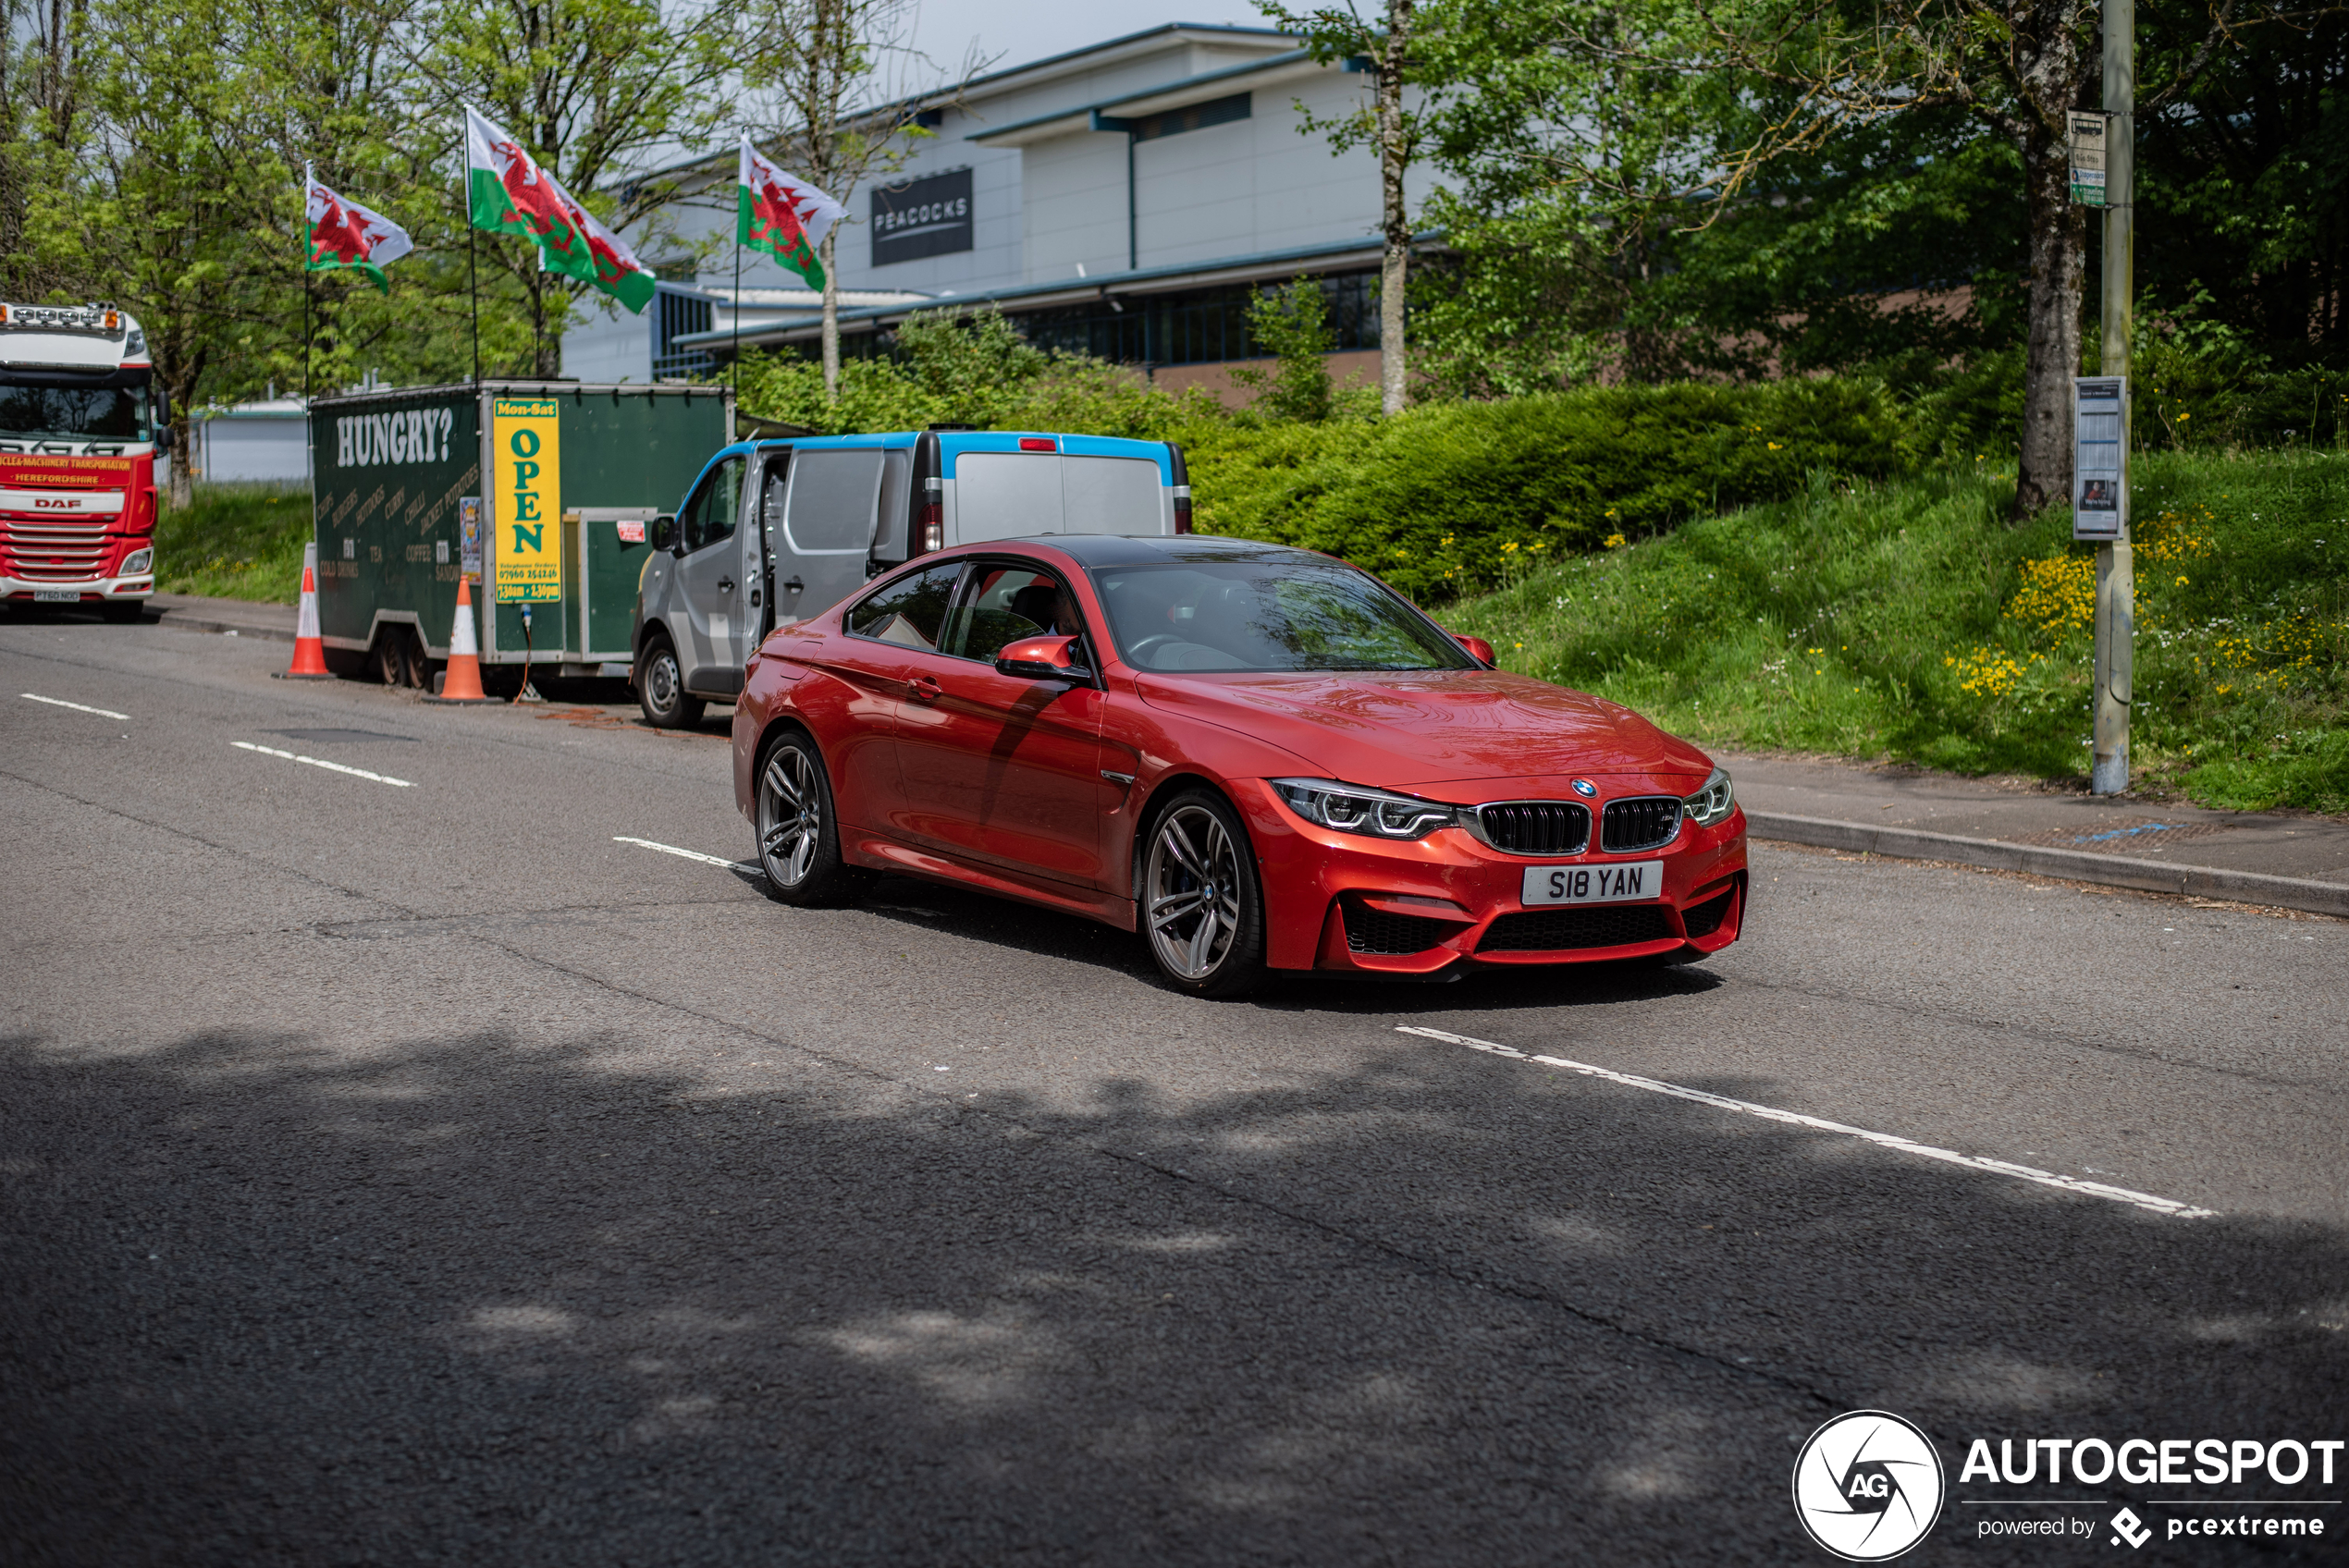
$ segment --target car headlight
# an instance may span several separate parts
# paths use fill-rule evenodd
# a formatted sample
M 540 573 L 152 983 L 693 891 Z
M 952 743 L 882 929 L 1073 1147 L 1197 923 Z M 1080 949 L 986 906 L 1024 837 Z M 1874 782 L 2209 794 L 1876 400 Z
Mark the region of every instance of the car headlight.
M 1727 818 L 1733 808 L 1734 799 L 1731 778 L 1727 770 L 1716 766 L 1702 790 L 1684 798 L 1683 804 L 1686 817 L 1697 827 L 1710 827 Z
M 133 552 L 123 561 L 117 575 L 129 576 L 146 573 L 151 570 L 154 552 L 151 547 Z
M 1310 823 L 1335 830 L 1391 839 L 1417 839 L 1440 827 L 1456 824 L 1459 815 L 1456 807 L 1395 793 L 1326 779 L 1291 778 L 1270 780 L 1292 810 Z

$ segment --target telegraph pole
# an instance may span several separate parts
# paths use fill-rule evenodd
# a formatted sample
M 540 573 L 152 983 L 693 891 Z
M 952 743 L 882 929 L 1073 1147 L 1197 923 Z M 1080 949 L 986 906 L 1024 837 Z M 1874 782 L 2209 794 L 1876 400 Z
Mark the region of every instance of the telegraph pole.
M 2130 374 L 2133 328 L 2134 117 L 2134 0 L 2102 0 L 2102 100 L 2108 118 L 2105 139 L 2106 183 L 2102 239 L 2101 313 L 2101 372 L 2107 376 L 2125 378 Z M 2129 498 L 2130 401 L 2123 398 L 2120 448 L 2119 528 L 2117 536 L 2097 545 L 2096 574 L 2092 794 L 2118 794 L 2130 786 L 2129 739 L 2134 659 L 2134 571 Z

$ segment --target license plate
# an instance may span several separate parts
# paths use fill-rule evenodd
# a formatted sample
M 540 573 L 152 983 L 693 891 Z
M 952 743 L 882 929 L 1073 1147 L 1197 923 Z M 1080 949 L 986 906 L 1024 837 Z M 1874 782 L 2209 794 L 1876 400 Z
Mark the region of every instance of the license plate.
M 1528 868 L 1523 874 L 1521 902 L 1524 906 L 1597 903 L 1655 900 L 1662 896 L 1664 862 L 1649 862 Z
M 36 602 L 66 602 L 78 603 L 83 596 L 79 589 L 36 589 L 32 596 Z

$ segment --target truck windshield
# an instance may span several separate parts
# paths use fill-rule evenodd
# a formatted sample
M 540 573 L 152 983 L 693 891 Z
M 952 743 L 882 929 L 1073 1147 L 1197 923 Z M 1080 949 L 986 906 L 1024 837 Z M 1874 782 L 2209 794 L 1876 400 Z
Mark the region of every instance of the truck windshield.
M 1167 671 L 1261 671 L 1454 669 L 1476 668 L 1473 661 L 1446 635 L 1363 571 L 1302 555 L 1241 561 L 1199 561 L 1101 571 L 1097 578 L 1121 655 L 1138 669 Z
M 0 385 L 0 438 L 76 441 L 138 442 L 149 438 L 148 398 L 144 388 Z

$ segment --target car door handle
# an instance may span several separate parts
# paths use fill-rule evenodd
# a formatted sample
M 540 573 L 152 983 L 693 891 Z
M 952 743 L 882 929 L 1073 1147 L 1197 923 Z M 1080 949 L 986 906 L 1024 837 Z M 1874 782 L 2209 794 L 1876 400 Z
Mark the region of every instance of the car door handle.
M 733 580 L 730 577 L 721 576 L 718 581 L 717 586 L 720 592 L 732 592 L 735 585 Z
M 909 692 L 914 701 L 925 703 L 936 702 L 942 694 L 942 688 L 939 681 L 924 674 L 908 681 Z

